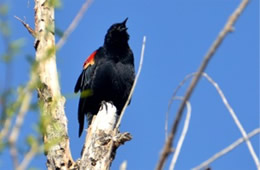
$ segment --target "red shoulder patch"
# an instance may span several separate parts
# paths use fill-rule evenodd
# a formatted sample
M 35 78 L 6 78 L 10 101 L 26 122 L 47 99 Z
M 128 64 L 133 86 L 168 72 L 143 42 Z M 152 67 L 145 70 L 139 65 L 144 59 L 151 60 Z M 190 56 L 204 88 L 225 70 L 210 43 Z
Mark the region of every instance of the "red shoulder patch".
M 86 69 L 89 65 L 93 65 L 95 61 L 94 60 L 95 54 L 96 56 L 97 51 L 94 51 L 85 61 L 83 65 L 83 69 Z

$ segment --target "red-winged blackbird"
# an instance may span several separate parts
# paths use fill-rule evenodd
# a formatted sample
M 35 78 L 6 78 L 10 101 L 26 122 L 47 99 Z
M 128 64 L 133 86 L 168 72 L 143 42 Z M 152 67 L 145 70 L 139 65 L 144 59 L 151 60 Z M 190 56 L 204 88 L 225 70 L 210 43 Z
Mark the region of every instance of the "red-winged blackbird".
M 97 114 L 101 105 L 102 101 L 111 102 L 115 105 L 117 109 L 117 113 L 120 114 L 123 107 L 127 99 L 131 89 L 135 77 L 134 66 L 134 57 L 128 43 L 129 37 L 126 26 L 127 18 L 121 23 L 114 24 L 109 28 L 105 37 L 103 46 L 98 49 L 91 54 L 84 63 L 82 72 L 79 77 L 75 86 L 74 93 L 81 92 L 78 109 L 79 137 L 81 136 L 84 126 L 84 119 L 86 115 L 90 126 L 92 119 L 93 115 Z

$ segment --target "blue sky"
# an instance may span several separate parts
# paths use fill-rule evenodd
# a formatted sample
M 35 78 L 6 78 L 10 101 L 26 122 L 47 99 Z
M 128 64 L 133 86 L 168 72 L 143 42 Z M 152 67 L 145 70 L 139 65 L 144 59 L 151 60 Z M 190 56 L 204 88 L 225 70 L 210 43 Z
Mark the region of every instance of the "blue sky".
M 164 131 L 165 114 L 169 100 L 174 90 L 186 75 L 197 70 L 205 54 L 233 11 L 239 4 L 240 0 L 201 0 L 193 1 L 189 0 L 161 1 L 128 0 L 122 1 L 117 0 L 105 1 L 95 0 L 76 29 L 71 35 L 64 46 L 57 54 L 57 62 L 62 93 L 66 98 L 65 110 L 68 121 L 68 127 L 72 153 L 74 159 L 78 159 L 85 137 L 77 138 L 78 131 L 77 114 L 78 97 L 72 95 L 77 78 L 81 71 L 83 63 L 86 57 L 103 44 L 104 37 L 108 28 L 114 23 L 123 21 L 127 17 L 129 18 L 127 23 L 130 39 L 129 43 L 135 55 L 136 71 L 139 62 L 143 35 L 147 35 L 147 39 L 143 69 L 132 99 L 131 104 L 128 108 L 122 122 L 120 131 L 129 131 L 133 136 L 133 140 L 119 148 L 111 169 L 119 169 L 119 165 L 125 160 L 128 160 L 128 170 L 145 170 L 154 169 L 165 140 Z M 235 25 L 235 31 L 227 36 L 205 71 L 219 84 L 244 127 L 248 133 L 259 126 L 259 10 L 259 1 L 252 0 Z M 241 133 L 236 126 L 213 86 L 208 83 L 205 79 L 201 79 L 191 98 L 192 114 L 189 130 L 176 166 L 176 170 L 184 170 L 192 168 L 241 137 Z M 29 77 L 29 65 L 25 58 L 26 54 L 34 56 L 33 39 L 23 27 L 13 16 L 26 17 L 26 21 L 32 26 L 34 21 L 33 0 L 11 0 L 7 2 L 10 6 L 9 17 L 12 32 L 12 40 L 23 38 L 25 43 L 20 54 L 15 57 L 13 65 L 14 71 L 12 87 L 16 87 L 21 83 L 25 84 Z M 243 144 L 225 156 L 214 162 L 211 166 L 214 170 L 235 170 L 256 169 L 253 161 L 245 144 Z M 63 0 L 61 8 L 56 10 L 56 27 L 61 30 L 65 30 L 79 10 L 84 1 L 73 1 Z M 25 140 L 22 136 L 33 133 L 38 114 L 30 112 L 26 118 L 26 124 L 23 128 L 19 140 L 21 147 Z M 0 156 L 0 169 L 12 169 L 10 157 L 6 149 Z M 45 169 L 45 156 L 37 156 L 30 166 Z M 259 157 L 259 136 L 250 139 Z M 174 118 L 179 102 L 174 102 L 170 117 L 170 125 Z M 186 83 L 178 95 L 183 95 L 187 86 Z M 0 55 L 3 51 L 3 43 L 1 39 L 0 44 Z M 4 73 L 4 65 L 0 62 L 0 71 Z M 4 76 L 0 75 L 0 85 L 3 81 Z

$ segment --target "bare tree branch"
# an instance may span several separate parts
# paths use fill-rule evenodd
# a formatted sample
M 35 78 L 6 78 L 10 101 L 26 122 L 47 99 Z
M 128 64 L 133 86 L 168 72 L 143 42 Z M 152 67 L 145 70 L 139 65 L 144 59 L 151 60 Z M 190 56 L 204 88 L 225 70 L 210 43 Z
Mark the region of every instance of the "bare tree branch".
M 4 141 L 3 140 L 7 135 L 9 131 L 11 123 L 12 117 L 11 116 L 7 117 L 4 121 L 4 123 L 3 127 L 0 132 L 0 141 Z
M 174 170 L 175 165 L 177 161 L 181 148 L 187 133 L 189 126 L 191 114 L 191 105 L 189 101 L 186 102 L 187 112 L 186 117 L 184 123 L 183 129 L 181 135 L 177 144 L 177 146 L 173 155 L 173 156 L 170 166 L 169 170 Z M 175 99 L 176 101 L 176 99 L 180 100 L 184 100 L 183 99 L 182 97 L 175 97 L 173 100 Z
M 258 168 L 260 169 L 260 165 L 259 160 L 256 154 L 250 141 L 250 140 L 247 139 L 247 134 L 239 120 L 234 111 L 228 102 L 224 94 L 216 82 L 209 76 L 205 73 L 203 73 L 203 76 L 215 87 L 221 98 L 224 104 L 228 110 L 232 117 L 234 121 L 241 133 L 244 138 L 247 145 L 250 153 L 253 159 L 254 160 L 257 167 Z
M 0 29 L 1 37 L 3 40 L 3 47 L 5 50 L 6 56 L 9 56 L 7 60 L 5 62 L 5 69 L 6 67 L 4 78 L 5 78 L 3 83 L 0 85 L 2 86 L 1 89 L 2 92 L 0 98 L 1 112 L 1 120 L 2 128 L 0 131 L 0 141 L 4 142 L 3 141 L 4 139 L 8 134 L 11 127 L 11 122 L 13 117 L 7 114 L 8 104 L 8 97 L 10 94 L 11 86 L 13 78 L 13 67 L 12 60 L 14 55 L 13 52 L 10 47 L 11 43 L 11 38 L 9 34 L 4 33 L 4 31 Z M 4 21 L 5 19 L 5 15 L 0 14 L 0 19 L 3 25 L 9 26 L 8 22 Z
M 10 153 L 12 160 L 14 169 L 18 169 L 17 168 L 19 164 L 18 158 L 18 154 L 16 146 L 14 144 L 10 144 Z
M 35 31 L 28 25 L 30 24 L 25 24 L 27 23 L 18 17 L 16 16 L 14 16 L 15 18 L 21 22 L 28 31 L 33 37 L 36 37 Z
M 18 167 L 17 166 L 17 170 L 25 170 L 33 158 L 36 154 L 39 149 L 37 147 L 39 146 L 31 146 L 30 150 L 28 150 L 30 151 L 26 153 L 22 161 Z
M 246 134 L 246 138 L 242 137 L 237 140 L 233 143 L 227 147 L 215 154 L 207 160 L 202 163 L 191 170 L 198 170 L 208 167 L 209 163 L 210 164 L 219 158 L 223 156 L 234 149 L 238 146 L 244 142 L 250 140 L 248 139 L 258 134 L 259 132 L 260 134 L 260 128 L 258 128 L 251 131 L 247 136 Z
M 184 85 L 186 81 L 196 74 L 197 73 L 193 73 L 186 75 L 184 79 L 182 80 L 174 91 L 170 100 L 168 104 L 168 108 L 166 113 L 165 116 L 165 141 L 167 141 L 168 135 L 168 119 L 172 104 L 175 99 L 176 96 L 180 88 Z
M 91 5 L 92 1 L 93 0 L 86 0 L 84 4 L 82 6 L 80 10 L 69 26 L 65 32 L 64 33 L 60 40 L 58 42 L 56 46 L 57 49 L 60 49 L 64 44 L 69 36 L 74 30 L 75 29 L 82 18 L 84 14 L 90 5 Z
M 115 127 L 117 119 L 118 119 L 117 110 L 115 106 L 109 103 L 102 103 L 102 105 L 97 115 L 93 117 L 92 123 L 91 124 L 88 129 L 88 132 L 86 137 L 84 146 L 82 152 L 82 156 L 80 164 L 79 169 L 98 170 L 102 169 L 103 170 L 108 170 L 110 167 L 113 158 L 107 159 L 108 155 L 110 155 L 109 150 L 113 140 L 112 134 L 113 130 Z
M 242 12 L 246 7 L 249 2 L 249 0 L 242 0 L 242 1 L 238 7 L 233 13 L 228 20 L 226 24 L 222 30 L 219 34 L 217 38 L 210 48 L 208 52 L 205 56 L 199 68 L 195 77 L 193 77 L 192 81 L 185 94 L 184 99 L 180 105 L 175 119 L 173 125 L 171 129 L 171 132 L 164 146 L 160 157 L 156 168 L 158 170 L 162 170 L 163 167 L 167 158 L 171 152 L 171 147 L 174 140 L 174 138 L 182 116 L 186 101 L 189 100 L 189 99 L 199 80 L 201 76 L 201 75 L 206 68 L 210 60 L 226 36 L 226 35 L 232 31 L 233 31 L 233 26 Z
M 127 170 L 127 161 L 123 161 L 120 166 L 120 170 Z
M 230 105 L 229 105 L 228 101 L 225 96 L 224 94 L 217 83 L 206 73 L 202 73 L 202 76 L 206 78 L 215 88 L 219 94 L 222 100 L 222 101 L 228 110 L 234 121 L 241 132 L 244 138 L 245 139 L 248 137 L 244 135 L 246 133 L 243 127 L 237 117 L 234 111 Z M 185 77 L 182 81 L 178 86 L 174 92 L 172 97 L 169 103 L 168 112 L 166 113 L 166 117 L 167 119 L 170 109 L 171 105 L 174 100 L 174 98 L 176 95 L 178 91 L 184 84 L 188 79 L 196 75 L 198 73 L 192 73 L 185 76 Z M 257 156 L 250 141 L 249 140 L 244 140 L 246 141 L 248 148 L 252 157 L 255 162 L 256 166 L 258 166 L 258 163 L 259 161 Z M 166 123 L 168 123 L 168 121 L 166 118 Z
M 9 139 L 9 143 L 16 143 L 20 130 L 24 120 L 25 115 L 26 115 L 29 108 L 32 96 L 32 92 L 27 90 L 27 87 L 24 93 L 25 96 L 24 97 L 21 105 L 20 110 L 16 118 L 16 120 L 11 132 Z
M 10 146 L 10 151 L 14 166 L 15 169 L 17 169 L 19 164 L 18 161 L 18 155 L 17 148 L 16 144 L 20 130 L 24 120 L 25 115 L 26 115 L 29 108 L 32 96 L 32 93 L 30 89 L 29 91 L 29 87 L 31 80 L 25 88 L 21 95 L 24 95 L 21 105 L 20 109 L 16 118 L 16 120 L 10 133 L 9 140 L 8 139 Z

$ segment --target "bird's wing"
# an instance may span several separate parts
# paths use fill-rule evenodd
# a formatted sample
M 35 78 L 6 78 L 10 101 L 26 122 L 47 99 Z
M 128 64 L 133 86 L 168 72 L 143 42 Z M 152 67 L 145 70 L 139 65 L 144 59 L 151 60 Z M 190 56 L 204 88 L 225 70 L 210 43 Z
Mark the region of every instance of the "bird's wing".
M 78 78 L 77 82 L 75 86 L 74 91 L 76 94 L 79 90 L 81 91 L 86 90 L 88 88 L 90 79 L 91 79 L 91 76 L 93 72 L 94 67 L 93 66 L 95 62 L 95 58 L 97 51 L 97 50 L 93 52 L 86 60 L 83 65 L 83 70 Z
M 78 113 L 79 131 L 79 137 L 81 136 L 84 126 L 84 115 L 86 107 L 87 97 L 91 95 L 92 93 L 90 87 L 91 82 L 92 80 L 92 76 L 94 72 L 95 68 L 95 58 L 97 51 L 96 49 L 88 58 L 87 58 L 83 65 L 83 69 L 79 77 L 75 86 L 74 91 L 76 94 L 79 90 L 81 92 L 80 101 L 79 99 Z

